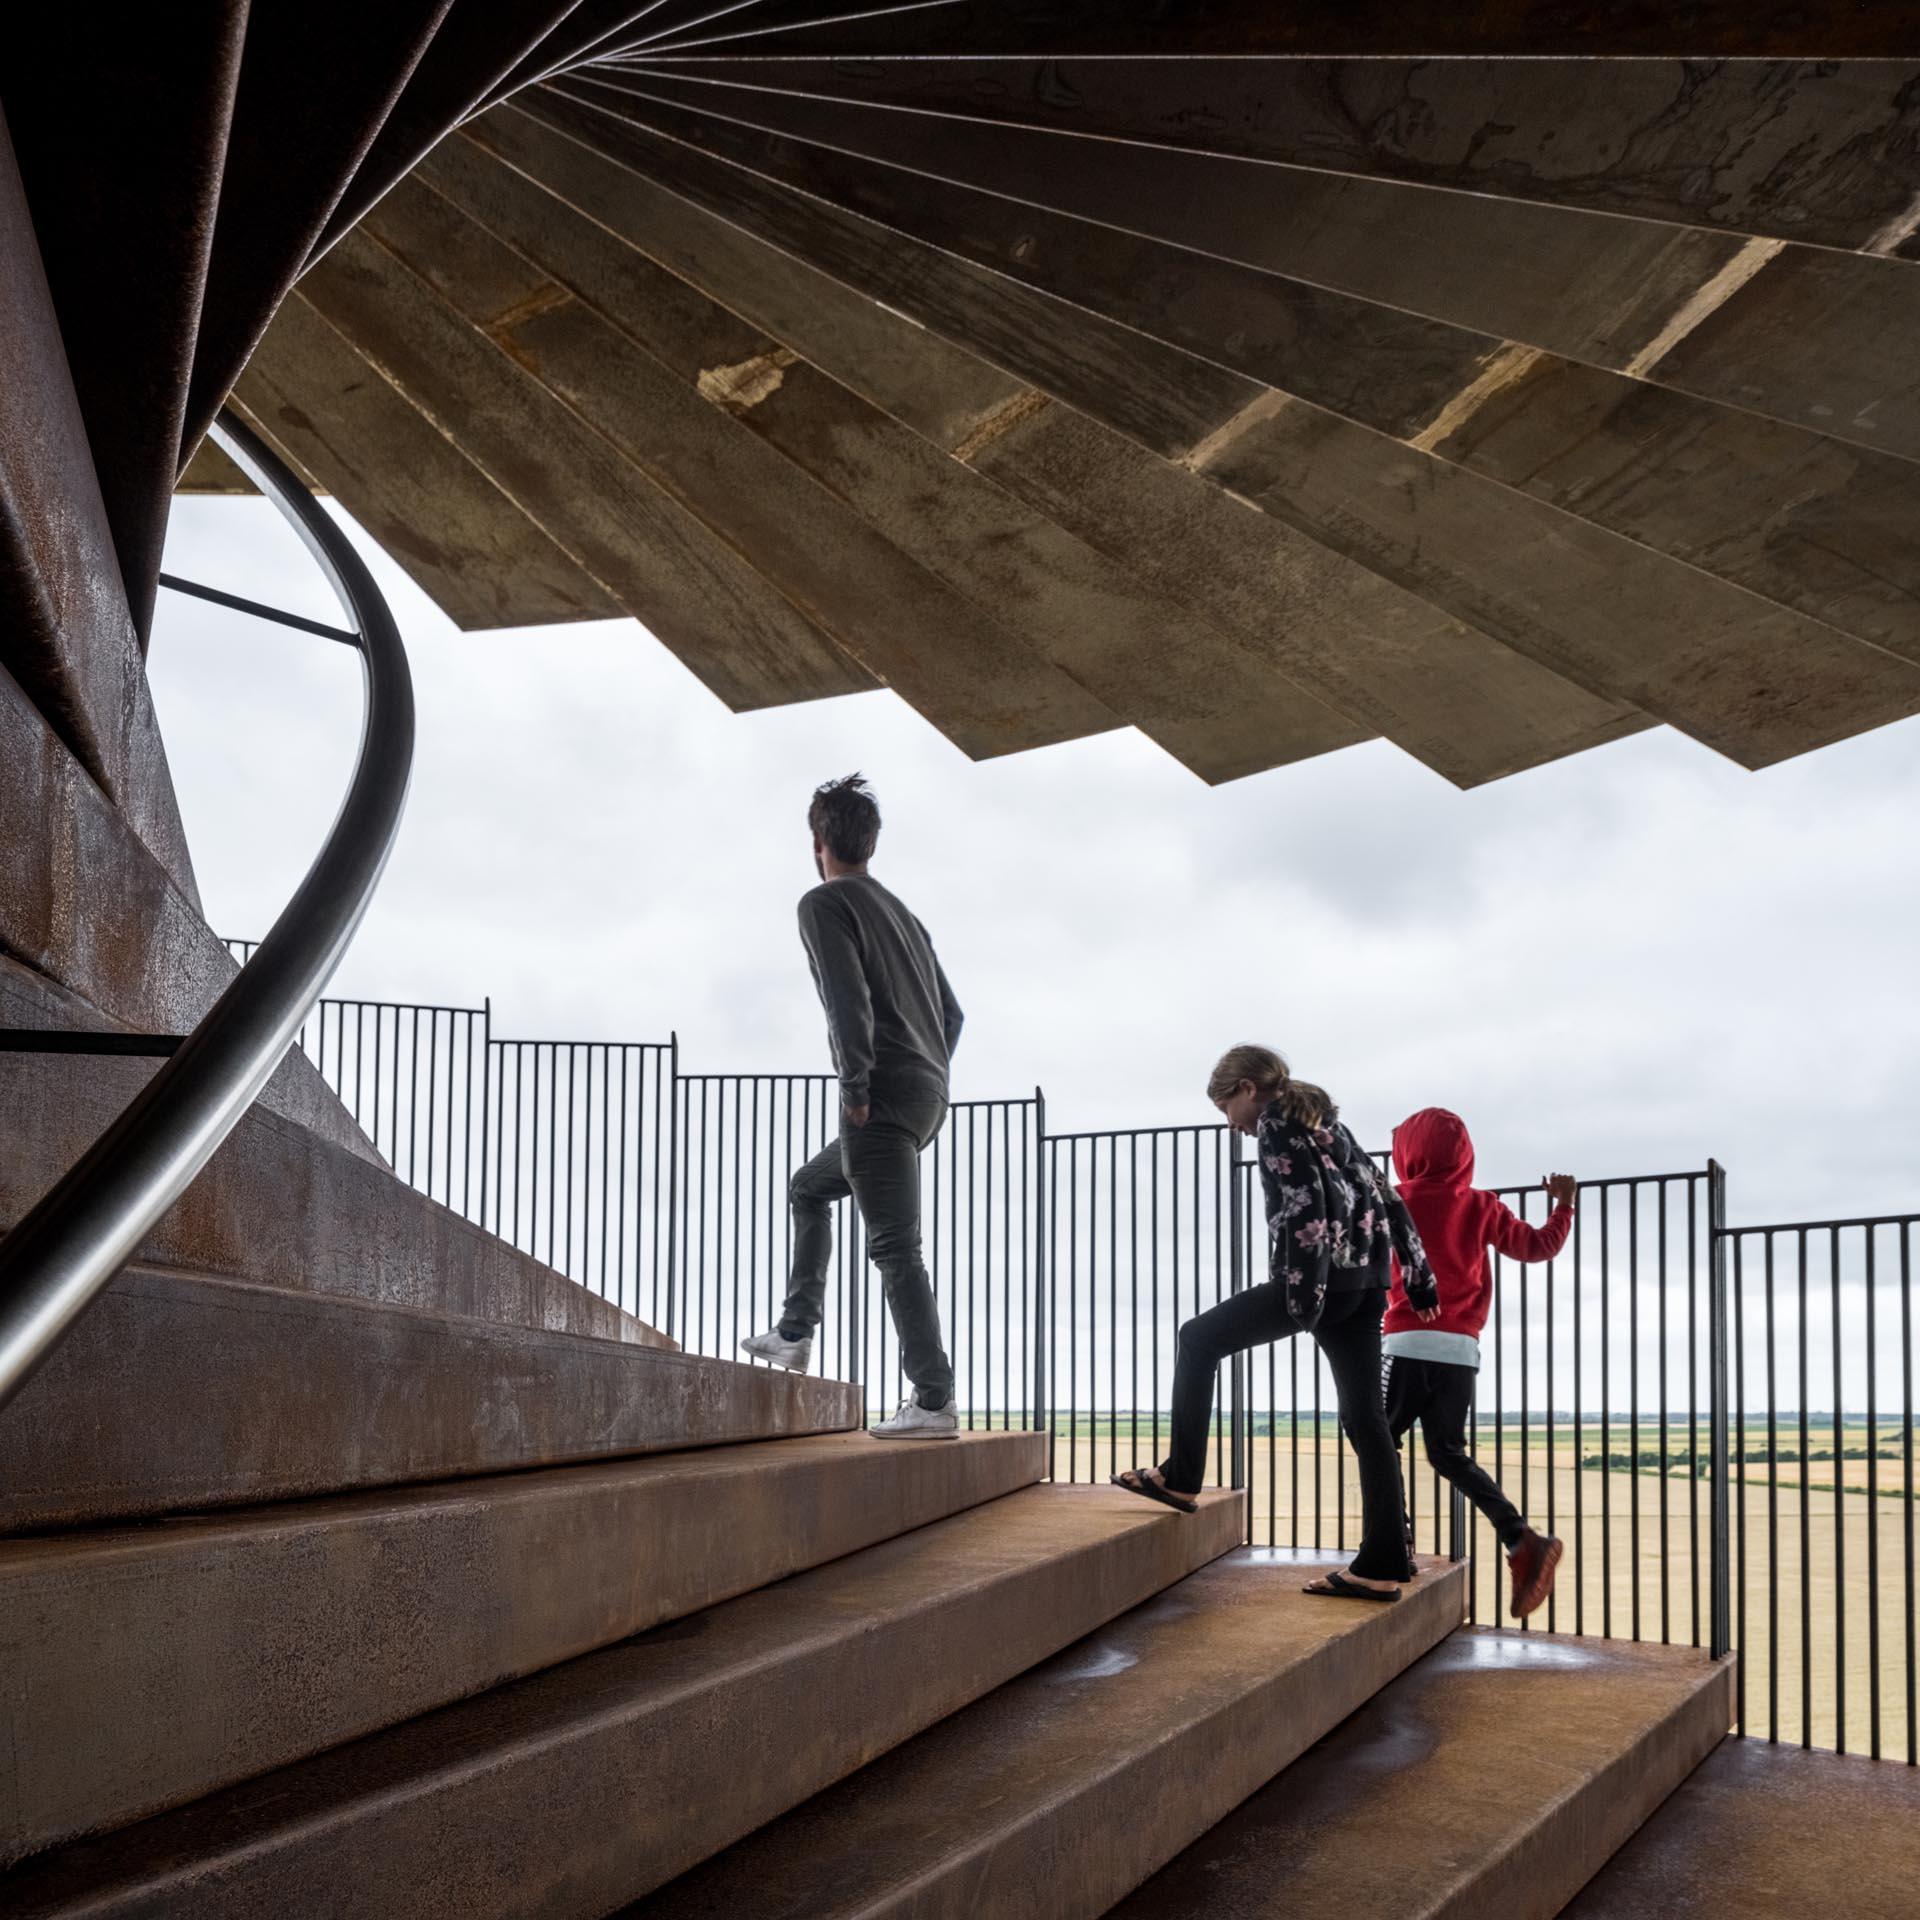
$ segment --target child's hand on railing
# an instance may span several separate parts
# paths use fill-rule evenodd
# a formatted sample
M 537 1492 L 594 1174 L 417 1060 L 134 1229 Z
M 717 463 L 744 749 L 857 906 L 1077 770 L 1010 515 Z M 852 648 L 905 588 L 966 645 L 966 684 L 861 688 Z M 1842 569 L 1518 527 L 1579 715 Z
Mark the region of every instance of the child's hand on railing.
M 1575 1206 L 1577 1197 L 1578 1181 L 1574 1176 L 1556 1173 L 1546 1177 L 1542 1184 L 1556 1205 Z

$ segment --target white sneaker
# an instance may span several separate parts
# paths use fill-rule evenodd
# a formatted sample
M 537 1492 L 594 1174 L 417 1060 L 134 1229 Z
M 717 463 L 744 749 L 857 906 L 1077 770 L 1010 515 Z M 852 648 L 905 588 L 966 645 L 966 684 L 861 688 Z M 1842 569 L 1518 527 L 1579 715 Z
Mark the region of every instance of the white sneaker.
M 893 1418 L 872 1425 L 868 1431 L 877 1438 L 930 1439 L 958 1437 L 957 1411 L 951 1399 L 939 1411 L 930 1411 L 920 1406 L 914 1397 L 905 1399 Z
M 805 1373 L 809 1369 L 813 1339 L 810 1334 L 797 1340 L 783 1338 L 777 1327 L 742 1340 L 739 1349 L 751 1356 L 797 1373 Z

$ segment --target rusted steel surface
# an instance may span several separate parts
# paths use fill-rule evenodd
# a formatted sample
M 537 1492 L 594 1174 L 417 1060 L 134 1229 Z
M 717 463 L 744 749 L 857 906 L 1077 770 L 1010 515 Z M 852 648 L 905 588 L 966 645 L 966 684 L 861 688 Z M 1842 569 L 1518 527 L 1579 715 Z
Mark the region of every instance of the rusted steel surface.
M 487 0 L 487 5 L 455 4 L 416 62 L 311 250 L 309 261 L 327 250 L 450 129 L 485 103 L 504 79 L 581 5 L 581 0 Z
M 1509 60 L 1143 59 L 1120 60 L 890 61 L 660 62 L 658 71 L 711 82 L 718 112 L 738 112 L 747 82 L 770 104 L 787 90 L 836 102 L 873 102 L 1228 154 L 1283 164 L 1839 247 L 1860 247 L 1907 210 L 1920 183 L 1920 60 L 1799 62 Z
M 821 1381 L 546 1336 L 523 1342 L 522 1379 L 547 1371 L 545 1407 L 530 1393 L 513 1437 L 544 1416 L 559 1440 L 708 1442 L 700 1450 L 285 1505 L 152 1527 L 0 1543 L 0 1607 L 11 1627 L 0 1670 L 10 1669 L 14 1741 L 47 1763 L 0 1777 L 0 1859 L 150 1815 L 1001 1498 L 1045 1477 L 1048 1441 L 1043 1433 L 979 1432 L 938 1448 L 850 1433 L 807 1435 L 789 1414 L 779 1441 L 749 1438 L 755 1400 L 853 1421 L 853 1391 Z M 512 1605 L 474 1605 L 476 1569 L 515 1570 Z M 476 1453 L 508 1424 L 483 1412 L 471 1431 Z M 635 1542 L 672 1543 L 674 1550 L 635 1554 Z M 282 1348 L 281 1370 L 312 1364 Z M 234 1300 L 272 1317 L 278 1302 Z
M 660 11 L 660 0 L 583 0 L 533 48 L 490 91 L 489 102 L 496 102 L 552 73 L 564 71 L 625 43 L 630 36 L 625 30 L 639 25 L 645 17 Z
M 1643 730 L 1652 723 L 1636 709 L 1586 691 L 1274 516 L 1254 513 L 1218 488 L 1063 406 L 1029 415 L 973 457 L 977 465 L 1031 505 L 1136 568 L 1162 593 L 1201 610 L 1252 654 L 1362 721 L 1459 786 L 1470 787 Z
M 455 0 L 330 0 L 327 5 L 251 6 L 214 232 L 203 317 L 186 404 L 182 457 L 195 459 L 219 406 L 306 262 L 311 249 Z M 190 470 L 182 484 L 194 490 Z
M 1367 733 L 1283 676 L 1264 670 L 1179 602 L 1166 599 L 1122 562 L 1098 553 L 1006 495 L 767 336 L 757 335 L 711 304 L 671 294 L 672 280 L 649 261 L 599 257 L 592 275 L 593 297 L 701 395 L 766 442 L 863 523 L 998 621 L 1030 650 L 1208 779 L 1226 779 L 1357 741 Z M 563 213 L 515 228 L 519 243 L 551 259 L 554 233 L 567 227 Z M 573 231 L 584 248 L 595 247 L 591 223 L 576 220 Z M 769 376 L 748 384 L 756 367 Z
M 301 1890 L 322 1884 L 342 1911 L 415 1920 L 511 1912 L 580 1917 L 607 1914 L 1176 1583 L 1230 1548 L 1241 1530 L 1241 1495 L 1211 1493 L 1183 1526 L 1110 1489 L 1030 1487 L 708 1610 L 138 1826 L 25 1864 L 6 1888 L 20 1920 L 75 1910 L 130 1914 L 158 1888 L 199 1920 L 299 1909 Z M 1319 1620 L 1317 1637 L 1410 1647 L 1443 1611 L 1429 1603 L 1368 1610 L 1368 1622 Z M 1343 1679 L 1380 1675 L 1381 1660 L 1335 1661 L 1321 1708 L 1300 1716 L 1299 1737 L 1344 1699 Z M 513 1561 L 476 1574 L 507 1606 L 538 1589 L 534 1572 Z M 1294 1738 L 1289 1707 L 1308 1675 L 1295 1672 L 1292 1689 L 1267 1689 L 1270 1746 Z M 832 1883 L 789 1882 L 805 1892 L 794 1912 L 817 1912 Z M 1272 1645 L 1257 1634 L 1242 1649 L 1242 1669 Z M 1080 1707 L 1079 1689 L 1054 1687 L 1063 1713 Z M 1208 1645 L 1252 1626 L 1243 1609 Z M 858 1700 L 860 1712 L 822 1712 L 821 1702 Z M 1025 1807 L 1025 1785 L 1002 1806 Z M 1160 1686 L 1179 1661 L 1157 1664 Z
M 1884 344 L 1920 330 L 1920 280 L 1876 258 L 1585 210 L 1002 123 L 682 82 L 682 68 L 666 66 L 620 82 L 688 108 L 738 118 L 930 177 L 893 190 L 938 204 L 942 179 L 1003 195 L 1006 205 L 970 202 L 972 223 L 993 216 L 1001 268 L 1176 340 L 1207 337 L 1210 311 L 1230 317 L 1212 330 L 1219 358 L 1267 378 L 1251 353 L 1263 338 L 1282 349 L 1294 391 L 1330 384 L 1316 352 L 1315 323 L 1351 315 L 1355 393 L 1395 383 L 1411 315 L 1692 391 L 1690 333 L 1712 318 L 1702 358 L 1708 397 L 1911 458 L 1920 448 L 1911 367 Z M 1220 261 L 1285 277 L 1281 288 L 1220 268 Z M 1342 295 L 1390 309 L 1385 315 L 1344 307 Z M 1489 270 L 1501 258 L 1525 270 Z
M 1734 1716 L 1734 1662 L 1708 1660 L 1695 1648 L 1469 1628 L 1458 1632 L 1113 1910 L 1111 1920 L 1260 1920 L 1363 1908 L 1416 1920 L 1484 1913 L 1539 1920 L 1582 1909 L 1566 1903 L 1723 1741 Z M 1702 1916 L 1702 1904 L 1677 1890 L 1659 1914 Z M 1766 1911 L 1743 1901 L 1727 1910 L 1750 1916 Z
M 532 516 L 577 561 L 736 711 L 862 690 L 876 682 L 735 552 L 582 423 L 535 379 L 367 234 L 355 232 L 309 273 L 302 290 L 316 308 Z
M 456 140 L 369 216 L 369 228 L 572 408 L 739 550 L 850 652 L 975 757 L 1042 745 L 1114 726 L 1118 717 L 898 547 L 765 441 L 745 417 L 803 372 L 787 349 L 751 330 L 531 183 Z M 662 308 L 674 310 L 691 353 L 680 365 L 660 356 Z
M 1920 1770 L 1887 1761 L 1743 1738 L 1722 1743 L 1564 1912 L 1569 1920 L 1665 1920 L 1684 1911 L 1693 1920 L 1795 1920 L 1844 1905 L 1850 1920 L 1908 1920 L 1920 1874 Z
M 1920 544 L 1897 530 L 1920 526 L 1920 468 L 1617 373 L 1608 375 L 1486 335 L 1105 224 L 1096 226 L 1015 201 L 875 170 L 868 193 L 853 200 L 843 164 L 829 183 L 835 201 L 884 220 L 890 196 L 915 195 L 915 234 L 1042 290 L 1104 311 L 1141 331 L 1291 395 L 1515 485 L 1566 510 L 1910 658 L 1920 646 Z M 1813 369 L 1831 364 L 1856 383 L 1849 407 L 1826 407 L 1822 418 L 1854 419 L 1845 437 L 1898 451 L 1920 423 L 1920 369 L 1879 343 L 1920 337 L 1920 277 L 1895 263 L 1798 250 L 1783 263 L 1821 262 L 1824 301 L 1804 300 L 1806 327 L 1781 329 L 1814 392 L 1831 392 Z M 1698 284 L 1670 284 L 1619 346 L 1641 353 L 1660 338 L 1655 319 L 1697 303 L 1705 324 L 1726 259 L 1692 260 Z M 817 143 L 834 139 L 840 115 L 816 102 L 780 102 L 768 122 Z M 893 114 L 854 131 L 859 152 L 897 155 L 904 115 Z M 1490 413 L 1511 425 L 1512 460 L 1474 448 L 1470 429 Z M 1742 397 L 1790 407 L 1792 392 L 1743 368 Z M 1767 301 L 1782 259 L 1773 258 L 1729 298 Z M 1859 310 L 1847 291 L 1869 283 L 1911 311 Z M 1472 405 L 1463 431 L 1428 440 L 1429 424 L 1454 420 L 1461 395 Z M 1871 354 L 1830 352 L 1841 329 L 1873 338 Z M 1729 390 L 1740 358 L 1730 350 L 1720 357 Z M 1614 230 L 1640 230 L 1641 222 L 1580 219 Z M 1462 268 L 1485 283 L 1484 261 L 1462 260 Z M 1106 143 L 1055 142 L 1082 155 Z M 1505 385 L 1483 402 L 1490 375 Z
M 960 1920 L 976 1915 L 1045 1915 L 1050 1920 L 1094 1920 L 1443 1641 L 1460 1623 L 1465 1568 L 1427 1560 L 1397 1604 L 1330 1606 L 1300 1590 L 1308 1579 L 1346 1556 L 1282 1549 L 1239 1549 L 908 1744 L 882 1757 L 666 1889 L 638 1910 L 656 1920 L 689 1920 L 752 1905 L 768 1920 Z M 787 1859 L 807 1862 L 804 1880 L 780 1868 Z M 1285 1855 L 1269 1863 L 1283 1886 Z
M 742 224 L 724 220 L 643 170 L 651 154 L 674 151 L 664 143 L 651 147 L 637 130 L 547 89 L 538 89 L 475 120 L 436 154 L 433 168 L 456 166 L 463 145 L 476 144 L 671 273 L 698 307 L 729 309 L 752 329 L 787 342 L 825 373 L 942 447 L 955 447 L 1028 389 L 1024 382 L 887 307 L 850 283 L 821 271 Z M 691 153 L 691 163 L 713 165 Z
M 1796 0 L 1697 0 L 1684 8 L 1643 0 L 1483 0 L 1439 10 L 1422 0 L 1393 0 L 1356 7 L 1347 0 L 1319 0 L 1279 7 L 1264 0 L 1102 0 L 963 0 L 916 8 L 873 0 L 823 7 L 818 0 L 764 0 L 749 9 L 728 10 L 711 0 L 666 0 L 630 37 L 657 50 L 698 45 L 707 54 L 739 51 L 748 56 L 815 54 L 858 59 L 883 55 L 1006 56 L 1205 54 L 1487 55 L 1605 57 L 1765 56 L 1816 59 L 1906 54 L 1912 47 L 1910 24 L 1899 10 L 1842 0 L 1800 5 Z
M 191 495 L 247 495 L 257 493 L 252 483 L 220 448 L 209 440 L 202 440 L 181 474 L 176 493 Z
M 1239 385 L 1189 421 L 1181 444 L 1156 448 L 1601 697 L 1621 699 L 1754 767 L 1914 712 L 1920 686 L 1907 663 L 1618 535 L 1439 460 L 1417 441 L 1406 445 L 1238 375 Z M 950 251 L 959 238 L 951 221 L 903 201 L 897 176 L 882 220 L 869 170 L 823 149 L 777 141 L 748 128 L 630 99 L 619 111 L 673 129 L 655 172 L 847 280 L 886 287 L 886 301 L 1108 424 L 1141 438 L 1137 390 L 1126 376 L 1140 354 L 1086 336 L 1087 310 Z M 775 181 L 865 200 L 861 215 L 778 189 Z M 696 175 L 678 158 L 691 143 L 736 164 Z M 610 88 L 576 89 L 583 100 L 616 98 Z M 1169 347 L 1189 368 L 1222 368 Z M 941 199 L 982 200 L 965 189 L 944 188 Z M 1078 331 L 1076 355 L 1059 350 Z
M 321 1496 L 848 1428 L 861 1419 L 857 1386 L 694 1357 L 638 1341 L 511 1325 L 136 1265 L 118 1278 L 0 1421 L 0 1531 L 24 1533 Z M 96 1418 L 102 1404 L 126 1407 L 126 1424 Z
M 63 355 L 58 320 L 39 263 L 31 216 L 0 124 L 0 340 L 0 675 L 11 676 L 0 709 L 17 700 L 29 705 L 78 766 L 116 806 L 188 900 L 196 898 L 191 863 L 144 675 L 144 666 L 82 417 Z M 19 822 L 44 817 L 30 808 L 6 816 Z M 17 712 L 0 725 L 22 724 Z M 25 779 L 28 760 L 12 776 Z
M 179 463 L 185 407 L 239 68 L 248 0 L 206 0 L 187 11 L 162 6 L 119 9 L 108 27 L 91 7 L 44 6 L 11 10 L 0 91 L 26 191 L 134 626 L 144 644 L 152 613 L 168 506 Z
M 467 630 L 618 617 L 623 611 L 613 598 L 341 336 L 301 295 L 291 297 L 236 388 L 236 397 L 251 419 L 339 501 L 452 619 Z
M 949 451 L 970 445 L 969 462 L 1167 595 L 1199 609 L 1276 670 L 1464 785 L 1496 777 L 1648 724 L 1629 710 L 1594 697 L 1282 524 L 1251 515 L 1212 486 L 1066 407 L 1030 408 L 1032 390 L 1021 381 L 614 158 L 622 150 L 642 159 L 672 148 L 619 145 L 629 129 L 609 127 L 607 154 L 584 143 L 605 116 L 565 119 L 583 138 L 564 137 L 557 123 L 572 111 L 543 92 L 529 98 L 543 119 L 517 105 L 493 110 L 430 165 L 444 174 L 470 139 L 688 281 L 694 279 L 730 311 L 788 342 L 834 379 Z M 671 350 L 656 326 L 657 351 Z
M 106 797 L 72 758 L 4 673 L 0 671 L 0 819 L 11 824 L 0 836 L 0 979 L 18 999 L 51 984 L 55 996 L 44 1016 L 18 1018 L 23 1027 L 88 1025 L 60 1011 L 60 990 L 88 1004 L 105 1023 L 144 1033 L 184 1033 L 193 1027 L 232 977 L 235 965 L 227 949 Z M 264 1101 L 370 1159 L 374 1151 L 303 1056 L 295 1054 L 270 1083 Z M 98 1127 L 52 1171 L 63 1170 L 99 1132 Z

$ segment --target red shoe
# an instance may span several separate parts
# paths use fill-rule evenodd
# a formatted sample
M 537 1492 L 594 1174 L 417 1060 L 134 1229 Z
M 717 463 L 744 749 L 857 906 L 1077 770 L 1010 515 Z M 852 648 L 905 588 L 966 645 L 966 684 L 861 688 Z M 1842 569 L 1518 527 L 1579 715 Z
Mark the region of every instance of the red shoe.
M 1553 1591 L 1556 1570 L 1565 1548 L 1558 1537 L 1544 1536 L 1529 1527 L 1521 1542 L 1507 1558 L 1512 1580 L 1510 1607 L 1514 1617 L 1523 1620 L 1545 1603 Z

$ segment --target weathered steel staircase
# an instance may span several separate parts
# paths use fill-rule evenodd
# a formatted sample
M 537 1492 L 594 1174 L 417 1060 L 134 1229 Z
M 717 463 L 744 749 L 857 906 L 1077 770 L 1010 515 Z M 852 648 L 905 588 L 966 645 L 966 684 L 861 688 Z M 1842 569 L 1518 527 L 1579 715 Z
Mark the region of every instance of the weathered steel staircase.
M 1920 415 L 1887 348 L 1919 320 L 1909 62 L 1894 9 L 1342 8 L 410 0 L 189 7 L 34 7 L 0 42 L 0 1026 L 113 1037 L 243 1031 L 223 1092 L 147 1144 L 207 1167 L 169 1210 L 81 1181 L 91 1232 L 60 1255 L 95 1299 L 23 1333 L 0 1429 L 0 1899 L 8 1915 L 682 1915 L 1549 1914 L 1560 1910 L 1725 1734 L 1731 1669 L 1695 1653 L 1461 1631 L 1462 1572 L 1433 1562 L 1395 1607 L 1335 1606 L 1300 1593 L 1311 1558 L 1245 1548 L 1238 1495 L 1182 1519 L 1115 1493 L 1050 1486 L 1046 1436 L 995 1431 L 936 1446 L 873 1442 L 856 1388 L 700 1359 L 395 1181 L 298 1055 L 273 1065 L 377 874 L 405 766 L 377 755 L 373 826 L 244 985 L 202 915 L 143 667 L 173 489 L 245 485 L 203 438 L 222 407 L 357 517 L 466 626 L 636 615 L 736 708 L 890 685 L 975 756 L 1136 725 L 1206 779 L 1227 779 L 1382 735 L 1463 786 L 1666 723 L 1753 767 L 1920 710 Z M 0 1053 L 0 1225 L 20 1222 L 148 1094 L 139 1058 Z M 48 1277 L 18 1237 L 2 1317 Z

